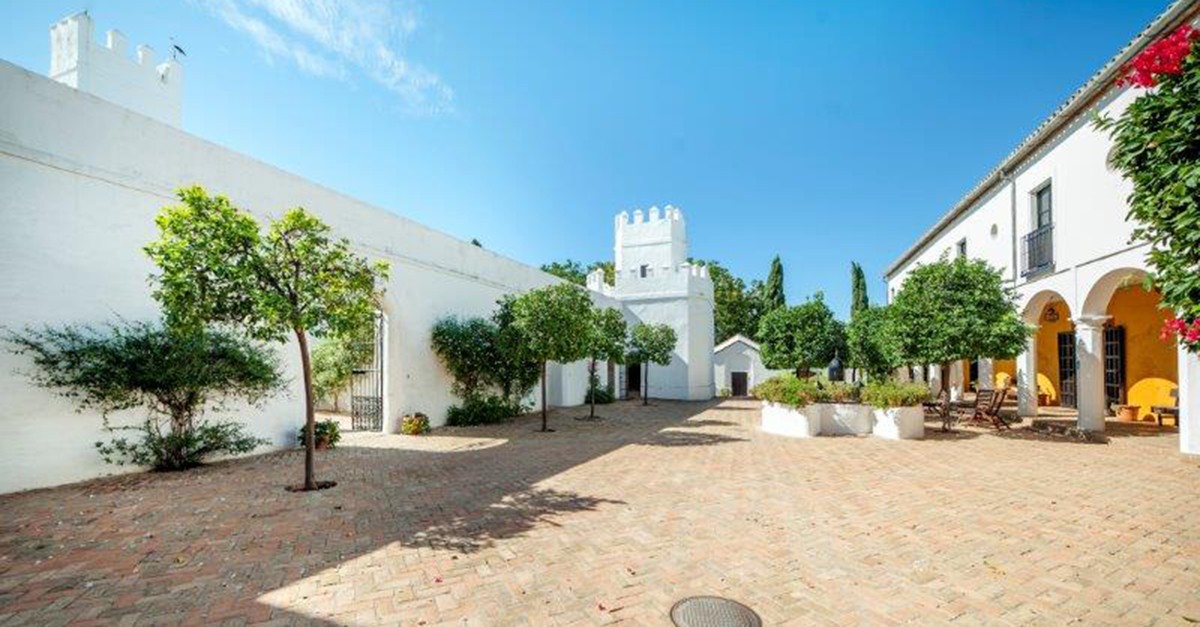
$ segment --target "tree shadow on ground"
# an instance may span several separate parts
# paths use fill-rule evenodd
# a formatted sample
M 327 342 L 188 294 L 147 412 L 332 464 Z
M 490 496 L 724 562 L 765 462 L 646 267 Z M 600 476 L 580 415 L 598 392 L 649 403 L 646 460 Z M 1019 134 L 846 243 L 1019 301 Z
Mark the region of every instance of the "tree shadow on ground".
M 348 437 L 339 448 L 318 453 L 318 479 L 338 481 L 336 488 L 315 493 L 288 493 L 282 487 L 296 483 L 302 471 L 303 452 L 294 450 L 220 463 L 181 473 L 143 473 L 0 497 L 0 554 L 11 557 L 0 571 L 0 606 L 19 598 L 32 598 L 21 610 L 33 624 L 53 605 L 92 609 L 87 618 L 114 623 L 135 613 L 166 622 L 209 623 L 227 620 L 319 622 L 299 601 L 263 600 L 298 583 L 367 555 L 372 562 L 382 559 L 380 551 L 392 545 L 457 554 L 473 553 L 577 515 L 598 515 L 624 505 L 597 484 L 584 493 L 542 482 L 629 445 L 679 448 L 742 444 L 739 425 L 693 418 L 718 404 L 657 401 L 647 409 L 635 401 L 607 404 L 603 422 L 574 421 L 580 408 L 554 411 L 550 419 L 556 433 L 535 433 L 538 416 L 525 416 L 507 424 L 435 431 L 435 436 L 487 442 L 477 448 L 430 438 L 414 450 L 414 437 L 374 435 L 361 447 Z M 155 588 L 157 580 L 189 581 L 188 586 Z M 728 433 L 690 431 L 699 426 L 727 427 Z

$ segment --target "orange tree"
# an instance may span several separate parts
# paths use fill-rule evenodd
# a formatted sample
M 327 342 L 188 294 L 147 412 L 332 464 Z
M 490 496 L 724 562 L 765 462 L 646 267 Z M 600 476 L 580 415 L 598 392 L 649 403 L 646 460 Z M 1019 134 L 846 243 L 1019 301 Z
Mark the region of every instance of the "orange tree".
M 330 227 L 302 208 L 291 209 L 263 230 L 252 215 L 232 205 L 225 196 L 210 196 L 198 185 L 177 192 L 182 204 L 163 208 L 156 219 L 161 237 L 144 249 L 159 268 L 154 296 L 163 307 L 169 326 L 180 328 L 199 328 L 210 322 L 238 326 L 258 340 L 281 342 L 294 335 L 300 351 L 306 410 L 304 491 L 332 486 L 332 482 L 317 483 L 314 474 L 314 398 L 309 336 L 352 336 L 373 322 L 389 267 L 384 262 L 373 263 L 353 253 L 347 240 L 333 238 Z

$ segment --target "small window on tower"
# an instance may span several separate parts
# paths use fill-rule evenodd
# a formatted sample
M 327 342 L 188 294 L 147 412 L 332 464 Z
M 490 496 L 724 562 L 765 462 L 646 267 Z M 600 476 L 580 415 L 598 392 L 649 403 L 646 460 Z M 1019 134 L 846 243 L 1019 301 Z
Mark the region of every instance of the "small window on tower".
M 640 277 L 642 278 L 646 278 L 648 274 L 648 265 L 644 264 L 640 266 Z
M 957 256 L 961 258 L 967 257 L 967 240 L 964 238 L 957 243 Z

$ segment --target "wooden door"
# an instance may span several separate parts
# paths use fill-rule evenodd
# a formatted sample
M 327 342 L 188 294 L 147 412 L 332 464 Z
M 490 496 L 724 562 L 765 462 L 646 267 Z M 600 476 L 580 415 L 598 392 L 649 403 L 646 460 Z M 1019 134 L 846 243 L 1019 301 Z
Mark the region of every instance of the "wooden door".
M 748 377 L 746 372 L 731 372 L 731 383 L 732 387 L 731 392 L 733 397 L 743 397 L 748 395 Z

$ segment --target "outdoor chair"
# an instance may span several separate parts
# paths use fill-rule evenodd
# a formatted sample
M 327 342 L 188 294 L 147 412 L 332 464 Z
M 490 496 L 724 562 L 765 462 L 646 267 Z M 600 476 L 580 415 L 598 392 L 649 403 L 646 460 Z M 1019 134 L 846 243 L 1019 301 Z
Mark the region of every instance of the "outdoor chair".
M 977 392 L 975 398 L 974 403 L 970 405 L 964 405 L 958 410 L 957 414 L 958 422 L 968 424 L 986 420 L 986 417 L 995 399 L 995 391 L 990 389 L 985 389 Z
M 1174 389 L 1169 392 L 1173 400 L 1173 405 L 1167 406 L 1152 406 L 1151 411 L 1155 416 L 1158 426 L 1163 426 L 1163 421 L 1164 417 L 1170 417 L 1178 429 L 1179 425 L 1179 418 L 1180 416 L 1178 402 L 1178 389 Z
M 1004 402 L 1006 399 L 1010 389 L 1008 385 L 993 394 L 993 399 L 989 407 L 980 415 L 980 419 L 988 422 L 998 430 L 1005 429 L 1011 429 L 1011 426 L 999 415 Z

